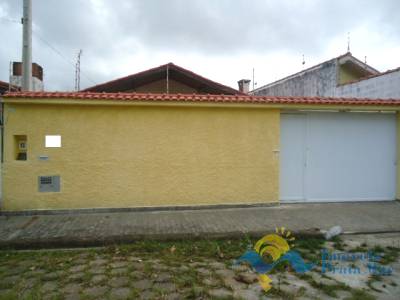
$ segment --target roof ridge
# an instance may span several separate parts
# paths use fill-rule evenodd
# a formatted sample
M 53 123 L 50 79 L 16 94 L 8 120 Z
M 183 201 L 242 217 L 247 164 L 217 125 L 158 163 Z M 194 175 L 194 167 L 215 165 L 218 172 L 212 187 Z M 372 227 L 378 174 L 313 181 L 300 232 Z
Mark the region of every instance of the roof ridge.
M 152 71 L 163 68 L 172 63 L 169 63 L 161 65 L 155 67 L 135 73 L 124 76 L 98 84 L 95 85 L 81 90 L 81 92 L 85 92 L 90 90 L 88 89 L 91 89 L 115 82 L 135 76 L 140 75 L 143 73 L 149 72 Z
M 153 72 L 161 71 L 169 67 L 198 79 L 205 81 L 212 85 L 218 86 L 222 89 L 234 94 L 241 94 L 242 92 L 233 88 L 210 79 L 200 75 L 188 69 L 182 67 L 173 63 L 174 62 L 170 62 L 159 66 L 141 71 L 136 73 L 121 77 L 99 84 L 80 90 L 84 92 L 92 90 L 96 88 L 100 88 L 121 81 L 132 79 L 139 76 L 149 74 Z

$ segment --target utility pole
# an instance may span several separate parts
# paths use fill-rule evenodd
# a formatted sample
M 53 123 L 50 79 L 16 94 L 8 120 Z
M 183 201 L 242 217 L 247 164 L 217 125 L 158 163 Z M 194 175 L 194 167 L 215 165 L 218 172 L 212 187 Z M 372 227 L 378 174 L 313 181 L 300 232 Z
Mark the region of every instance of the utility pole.
M 22 60 L 22 91 L 28 91 L 32 90 L 32 0 L 23 0 L 23 16 L 22 20 L 23 28 L 23 39 Z
M 80 89 L 80 59 L 82 54 L 82 50 L 79 50 L 77 58 L 77 60 L 75 72 L 75 91 L 79 91 Z

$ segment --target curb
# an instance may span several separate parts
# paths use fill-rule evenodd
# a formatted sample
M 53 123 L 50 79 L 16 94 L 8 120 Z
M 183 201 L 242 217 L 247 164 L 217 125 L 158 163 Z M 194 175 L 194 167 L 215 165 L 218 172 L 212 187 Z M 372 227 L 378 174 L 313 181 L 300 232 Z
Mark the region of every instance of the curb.
M 6 241 L 0 241 L 0 251 L 11 250 L 34 250 L 57 249 L 65 249 L 103 247 L 124 244 L 134 243 L 138 241 L 149 240 L 168 242 L 186 240 L 192 241 L 202 239 L 240 239 L 246 237 L 259 238 L 267 233 L 264 231 L 253 231 L 247 232 L 233 231 L 223 233 L 207 232 L 191 233 L 169 234 L 143 234 L 119 235 L 109 236 L 97 239 L 90 238 L 63 237 L 57 238 L 12 240 Z M 324 238 L 324 234 L 318 229 L 308 229 L 310 230 L 291 231 L 296 238 L 302 238 L 306 239 L 315 238 Z M 400 233 L 400 230 L 387 230 L 383 231 L 367 231 L 363 232 L 351 231 L 345 231 L 340 235 L 354 235 L 381 234 Z
M 11 211 L 0 211 L 0 216 L 23 216 L 46 215 L 70 215 L 91 214 L 104 213 L 127 212 L 149 212 L 172 211 L 200 210 L 219 209 L 251 208 L 266 207 L 276 207 L 280 206 L 280 202 L 273 202 L 269 203 L 263 203 L 241 204 L 227 204 L 205 205 L 196 205 L 192 206 L 188 205 L 176 206 L 148 206 L 138 207 L 116 208 L 92 208 L 70 209 L 58 209 L 50 210 L 52 209 L 33 210 Z
M 208 232 L 190 233 L 168 234 L 142 234 L 120 235 L 109 236 L 96 239 L 89 237 L 84 238 L 68 237 L 37 239 L 18 239 L 6 241 L 0 241 L 0 251 L 13 250 L 34 250 L 57 249 L 65 249 L 102 247 L 133 243 L 145 240 L 151 240 L 164 242 L 181 241 L 181 240 L 192 241 L 202 239 L 240 239 L 246 237 L 259 238 L 267 233 L 264 231 L 253 231 L 247 232 L 233 231 L 224 233 Z M 315 238 L 324 238 L 324 234 L 318 229 L 307 229 L 309 230 L 291 231 L 296 238 L 302 238 L 306 239 Z M 384 234 L 395 233 L 400 233 L 400 230 L 387 230 L 383 231 L 370 231 L 364 232 L 350 231 L 344 232 L 340 235 Z
M 214 239 L 238 239 L 246 237 L 259 238 L 267 233 L 264 231 L 254 231 L 248 232 L 232 231 L 223 233 L 211 232 L 188 233 L 168 234 L 134 234 L 109 236 L 96 239 L 89 237 L 82 238 L 72 237 L 66 237 L 39 239 L 17 239 L 5 241 L 0 241 L 0 250 L 33 250 L 46 249 L 69 248 L 79 248 L 100 247 L 132 243 L 139 241 L 148 240 L 162 241 L 163 242 L 185 240 Z M 296 237 L 311 238 L 322 238 L 323 234 L 317 229 L 309 229 L 311 230 L 294 231 L 293 233 Z

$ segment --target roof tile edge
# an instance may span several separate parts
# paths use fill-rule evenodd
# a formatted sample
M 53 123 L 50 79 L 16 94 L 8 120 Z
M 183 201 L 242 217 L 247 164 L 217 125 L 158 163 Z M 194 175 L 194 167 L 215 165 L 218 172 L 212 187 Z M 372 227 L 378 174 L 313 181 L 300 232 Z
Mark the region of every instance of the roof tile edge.
M 362 106 L 379 105 L 383 105 L 400 106 L 400 99 L 379 99 L 357 98 L 343 98 L 303 97 L 283 97 L 239 95 L 217 95 L 209 94 L 205 95 L 197 94 L 163 94 L 141 93 L 104 93 L 82 92 L 9 92 L 2 96 L 5 99 L 33 99 L 42 100 L 40 99 L 53 100 L 61 99 L 70 100 L 82 100 L 93 101 L 97 100 L 114 101 L 164 102 L 194 102 L 223 103 L 230 103 L 269 104 L 297 104 L 326 105 L 358 105 Z

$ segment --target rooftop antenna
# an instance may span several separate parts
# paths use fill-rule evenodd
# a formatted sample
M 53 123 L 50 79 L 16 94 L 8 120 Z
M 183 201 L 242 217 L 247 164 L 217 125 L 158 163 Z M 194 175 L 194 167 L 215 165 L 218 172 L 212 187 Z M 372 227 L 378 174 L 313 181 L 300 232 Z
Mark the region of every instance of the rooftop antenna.
M 367 56 L 365 56 L 365 58 L 364 63 L 367 64 Z
M 166 69 L 166 93 L 169 94 L 169 64 L 167 64 Z
M 252 83 L 252 90 L 256 89 L 255 88 L 255 70 L 253 66 L 252 73 L 252 80 L 253 78 Z
M 32 79 L 31 81 L 32 75 L 32 0 L 23 0 L 23 17 L 21 20 L 23 27 L 22 64 L 22 84 L 21 86 L 23 91 L 30 91 L 32 88 Z
M 252 73 L 252 88 L 253 92 L 255 90 L 257 86 L 257 82 L 255 82 L 255 69 L 253 66 Z
M 82 53 L 82 50 L 80 49 L 77 56 L 77 61 L 75 67 L 75 91 L 79 91 L 80 89 L 80 61 Z
M 348 32 L 347 35 L 347 52 L 350 53 L 350 32 Z
M 9 81 L 8 90 L 10 93 L 11 89 L 12 75 L 12 66 L 13 64 L 10 60 L 9 69 Z
M 302 58 L 302 64 L 304 70 L 305 61 L 305 57 L 303 53 Z

